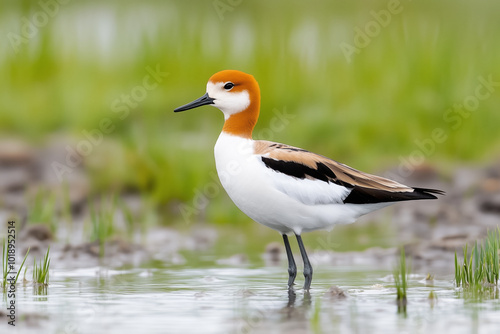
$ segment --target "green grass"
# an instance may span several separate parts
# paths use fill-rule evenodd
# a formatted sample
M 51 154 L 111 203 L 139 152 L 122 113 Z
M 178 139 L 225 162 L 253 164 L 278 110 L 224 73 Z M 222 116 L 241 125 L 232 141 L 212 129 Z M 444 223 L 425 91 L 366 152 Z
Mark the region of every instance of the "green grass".
M 39 285 L 47 286 L 49 282 L 49 275 L 50 259 L 49 254 L 50 250 L 50 246 L 43 258 L 37 265 L 36 259 L 34 259 L 33 270 L 33 282 Z
M 69 188 L 70 186 L 68 182 L 63 182 L 62 187 L 61 213 L 61 216 L 66 224 L 67 234 L 67 242 L 69 239 L 69 237 L 73 230 L 73 218 L 71 210 L 71 204 Z
M 441 128 L 447 137 L 443 143 L 434 143 L 426 161 L 446 169 L 457 161 L 484 162 L 499 151 L 500 145 L 496 124 L 500 124 L 500 91 L 499 87 L 469 115 L 450 122 L 444 119 L 445 111 L 475 93 L 480 75 L 500 82 L 500 45 L 497 41 L 500 22 L 497 18 L 500 3 L 494 0 L 468 1 L 423 1 L 402 2 L 404 9 L 348 63 L 339 46 L 342 42 L 353 43 L 355 27 L 363 27 L 372 20 L 370 12 L 387 9 L 387 1 L 339 1 L 289 2 L 244 1 L 220 18 L 211 1 L 148 1 L 138 2 L 107 1 L 105 5 L 96 1 L 74 2 L 61 6 L 59 13 L 15 54 L 5 38 L 0 61 L 0 133 L 21 137 L 37 146 L 50 142 L 64 143 L 66 138 L 73 140 L 73 146 L 86 139 L 82 132 L 97 129 L 102 118 L 111 118 L 114 127 L 85 159 L 85 166 L 90 172 L 93 192 L 132 191 L 143 193 L 159 207 L 178 202 L 190 203 L 214 179 L 213 146 L 224 121 L 219 111 L 208 107 L 175 115 L 172 109 L 202 95 L 208 78 L 215 72 L 227 68 L 240 69 L 253 74 L 260 82 L 262 94 L 261 118 L 255 132 L 257 137 L 284 142 L 318 152 L 369 172 L 375 172 L 398 164 L 420 148 L 416 143 L 429 139 L 435 128 Z M 143 83 L 148 68 L 157 65 L 169 75 L 122 119 L 113 110 L 113 102 Z M 30 17 L 40 9 L 38 2 L 0 2 L 0 31 L 22 33 L 22 21 L 15 18 Z M 210 200 L 211 205 L 190 218 L 191 222 L 203 218 L 213 222 L 228 221 L 236 223 L 246 220 L 221 192 Z M 265 133 L 273 124 L 274 110 L 285 111 L 294 118 L 282 120 L 283 129 Z M 96 13 L 94 28 L 82 31 L 75 22 L 84 22 L 89 12 Z M 179 218 L 179 211 L 164 209 Z
M 41 187 L 37 191 L 34 195 L 29 201 L 31 203 L 29 212 L 28 217 L 28 222 L 31 223 L 43 224 L 48 226 L 52 232 L 56 232 L 57 228 L 57 223 L 56 225 L 57 217 L 56 205 L 57 199 L 55 193 Z
M 121 198 L 117 198 L 118 205 L 120 210 L 122 213 L 126 226 L 126 232 L 129 243 L 134 241 L 134 235 L 137 229 L 136 223 L 136 219 L 132 213 L 130 209 L 126 204 Z
M 7 283 L 8 276 L 11 271 L 8 266 L 8 243 L 7 245 L 5 237 L 2 241 L 2 275 L 1 286 L 4 292 L 7 286 L 8 282 Z M 17 284 L 18 279 L 19 275 L 21 272 L 27 257 L 29 253 L 30 249 L 28 249 L 22 262 L 18 270 L 14 280 L 14 284 Z
M 5 238 L 2 241 L 2 280 L 1 284 L 3 289 L 5 289 L 7 282 L 7 277 L 10 270 L 8 268 L 8 257 L 7 246 Z
M 393 275 L 397 294 L 396 300 L 398 307 L 398 311 L 401 310 L 404 312 L 406 311 L 407 299 L 408 279 L 409 271 L 409 267 L 407 267 L 405 253 L 403 246 L 401 250 L 399 262 L 399 266 L 396 266 L 393 271 Z
M 94 203 L 89 202 L 90 210 L 91 231 L 90 238 L 90 242 L 98 242 L 99 246 L 99 255 L 100 257 L 104 256 L 105 250 L 105 244 L 117 231 L 114 222 L 114 216 L 116 212 L 116 204 L 117 200 L 116 197 L 112 197 L 107 201 L 102 197 L 100 205 L 96 210 Z
M 476 241 L 469 254 L 467 243 L 463 249 L 463 264 L 459 260 L 455 251 L 455 283 L 457 287 L 462 287 L 466 289 L 480 288 L 485 287 L 498 286 L 499 274 L 499 266 L 500 232 L 500 228 L 489 232 L 487 237 L 480 243 Z

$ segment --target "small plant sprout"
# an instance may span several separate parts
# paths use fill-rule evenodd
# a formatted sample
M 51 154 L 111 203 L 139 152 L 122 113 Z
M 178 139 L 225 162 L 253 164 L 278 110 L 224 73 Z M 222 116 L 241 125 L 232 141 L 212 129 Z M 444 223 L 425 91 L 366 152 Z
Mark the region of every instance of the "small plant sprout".
M 394 279 L 397 293 L 396 301 L 398 306 L 398 312 L 402 311 L 406 314 L 407 296 L 408 278 L 409 270 L 406 264 L 405 252 L 403 246 L 401 249 L 399 266 L 396 266 L 393 272 Z
M 32 204 L 32 208 L 28 217 L 28 221 L 31 223 L 40 223 L 44 224 L 48 226 L 52 232 L 56 232 L 57 228 L 56 221 L 56 197 L 54 193 L 47 194 L 47 190 L 41 189 L 40 188 L 34 196 Z
M 5 289 L 7 285 L 7 281 L 8 277 L 7 277 L 11 271 L 11 270 L 8 265 L 8 245 L 6 242 L 5 237 L 2 242 L 2 278 L 1 285 L 3 289 Z M 28 249 L 22 262 L 17 272 L 16 276 L 14 280 L 14 284 L 17 284 L 18 279 L 20 272 L 21 272 L 27 257 L 29 253 L 30 249 Z
M 21 272 L 28 255 L 30 251 L 30 248 L 28 248 L 28 249 L 19 268 L 15 278 L 15 283 L 17 283 L 19 276 L 19 275 Z M 27 269 L 27 267 L 26 266 L 24 272 L 25 273 Z
M 36 284 L 47 286 L 49 282 L 49 273 L 50 259 L 49 257 L 50 247 L 49 247 L 42 261 L 41 259 L 39 264 L 36 263 L 36 259 L 34 259 L 33 276 L 33 282 Z
M 3 289 L 4 288 L 5 289 L 7 282 L 7 277 L 9 272 L 8 267 L 8 258 L 7 245 L 5 239 L 5 237 L 2 241 L 2 279 L 1 284 Z
M 498 253 L 500 246 L 500 227 L 497 230 L 488 232 L 488 236 L 481 243 L 475 242 L 469 255 L 467 243 L 463 249 L 463 263 L 460 264 L 456 251 L 455 254 L 455 283 L 457 287 L 465 288 L 483 286 L 497 286 L 499 278 L 499 257 Z
M 105 249 L 104 249 L 106 241 L 113 236 L 115 231 L 114 224 L 114 218 L 116 202 L 116 198 L 112 198 L 109 205 L 107 207 L 104 200 L 101 201 L 101 205 L 98 212 L 95 208 L 91 201 L 90 208 L 91 228 L 92 226 L 90 241 L 93 242 L 98 242 L 99 246 L 99 256 L 103 258 Z
M 70 197 L 69 184 L 67 180 L 66 179 L 63 183 L 62 188 L 62 201 L 61 210 L 62 216 L 66 222 L 67 236 L 67 242 L 69 242 L 69 237 L 72 231 L 73 225 L 73 221 L 71 209 L 71 201 Z
M 124 218 L 126 224 L 128 241 L 133 242 L 133 238 L 135 230 L 135 226 L 134 222 L 135 220 L 131 210 L 130 209 L 126 204 L 123 199 L 118 198 L 118 202 Z

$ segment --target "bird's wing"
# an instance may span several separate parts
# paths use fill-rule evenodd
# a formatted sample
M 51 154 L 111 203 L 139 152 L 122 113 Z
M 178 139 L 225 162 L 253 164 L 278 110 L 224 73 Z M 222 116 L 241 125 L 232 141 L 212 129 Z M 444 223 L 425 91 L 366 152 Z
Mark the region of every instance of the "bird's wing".
M 389 179 L 359 171 L 346 165 L 320 155 L 298 148 L 282 144 L 266 141 L 255 141 L 254 153 L 260 157 L 264 165 L 275 172 L 288 177 L 284 179 L 280 178 L 278 186 L 284 192 L 295 197 L 303 197 L 302 192 L 309 193 L 315 188 L 319 191 L 326 189 L 323 185 L 329 185 L 329 190 L 334 188 L 338 196 L 325 195 L 331 199 L 330 203 L 347 203 L 362 204 L 388 202 L 422 199 L 435 199 L 434 194 L 443 194 L 442 191 L 431 189 L 413 188 Z M 321 199 L 319 203 L 326 204 L 327 199 L 321 194 L 317 194 Z M 297 181 L 307 181 L 305 182 L 292 182 L 291 178 Z M 311 199 L 311 193 L 306 196 Z M 315 202 L 314 198 L 309 202 Z

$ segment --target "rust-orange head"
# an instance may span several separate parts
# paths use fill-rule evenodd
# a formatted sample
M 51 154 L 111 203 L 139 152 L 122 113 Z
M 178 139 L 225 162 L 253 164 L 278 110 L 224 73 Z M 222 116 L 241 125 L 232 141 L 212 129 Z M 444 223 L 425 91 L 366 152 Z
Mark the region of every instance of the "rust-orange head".
M 190 103 L 173 110 L 177 112 L 195 108 L 204 105 L 211 105 L 218 108 L 224 113 L 225 121 L 223 132 L 230 134 L 247 138 L 251 138 L 253 129 L 258 119 L 260 106 L 260 90 L 257 82 L 253 76 L 240 71 L 232 70 L 224 70 L 213 75 L 208 81 L 206 94 L 200 98 Z

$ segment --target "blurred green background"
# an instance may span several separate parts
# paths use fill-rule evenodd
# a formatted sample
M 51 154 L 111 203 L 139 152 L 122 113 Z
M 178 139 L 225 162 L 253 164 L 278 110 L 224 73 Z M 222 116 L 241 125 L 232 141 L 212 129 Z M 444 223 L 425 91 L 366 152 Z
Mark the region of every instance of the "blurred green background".
M 76 150 L 93 133 L 96 144 L 89 145 L 84 161 L 92 194 L 130 192 L 138 193 L 175 220 L 183 219 L 178 203 L 194 203 L 197 193 L 217 183 L 212 150 L 223 122 L 222 114 L 210 106 L 175 115 L 172 109 L 203 95 L 207 79 L 218 70 L 237 69 L 253 74 L 260 84 L 262 96 L 261 117 L 253 137 L 283 142 L 311 150 L 372 173 L 396 166 L 420 149 L 416 142 L 429 141 L 435 128 L 441 129 L 446 138 L 425 155 L 425 162 L 445 171 L 464 163 L 480 164 L 495 160 L 500 156 L 500 84 L 483 87 L 481 79 L 500 83 L 499 2 L 494 0 L 464 1 L 235 1 L 68 1 L 37 1 L 2 1 L 0 11 L 0 139 L 17 138 L 39 148 L 66 143 Z M 209 197 L 210 205 L 188 217 L 221 223 L 247 220 L 222 192 L 213 189 Z M 471 110 L 449 111 L 455 104 L 468 104 Z M 345 53 L 346 45 L 357 50 L 350 57 Z M 66 164 L 63 157 L 56 162 Z

